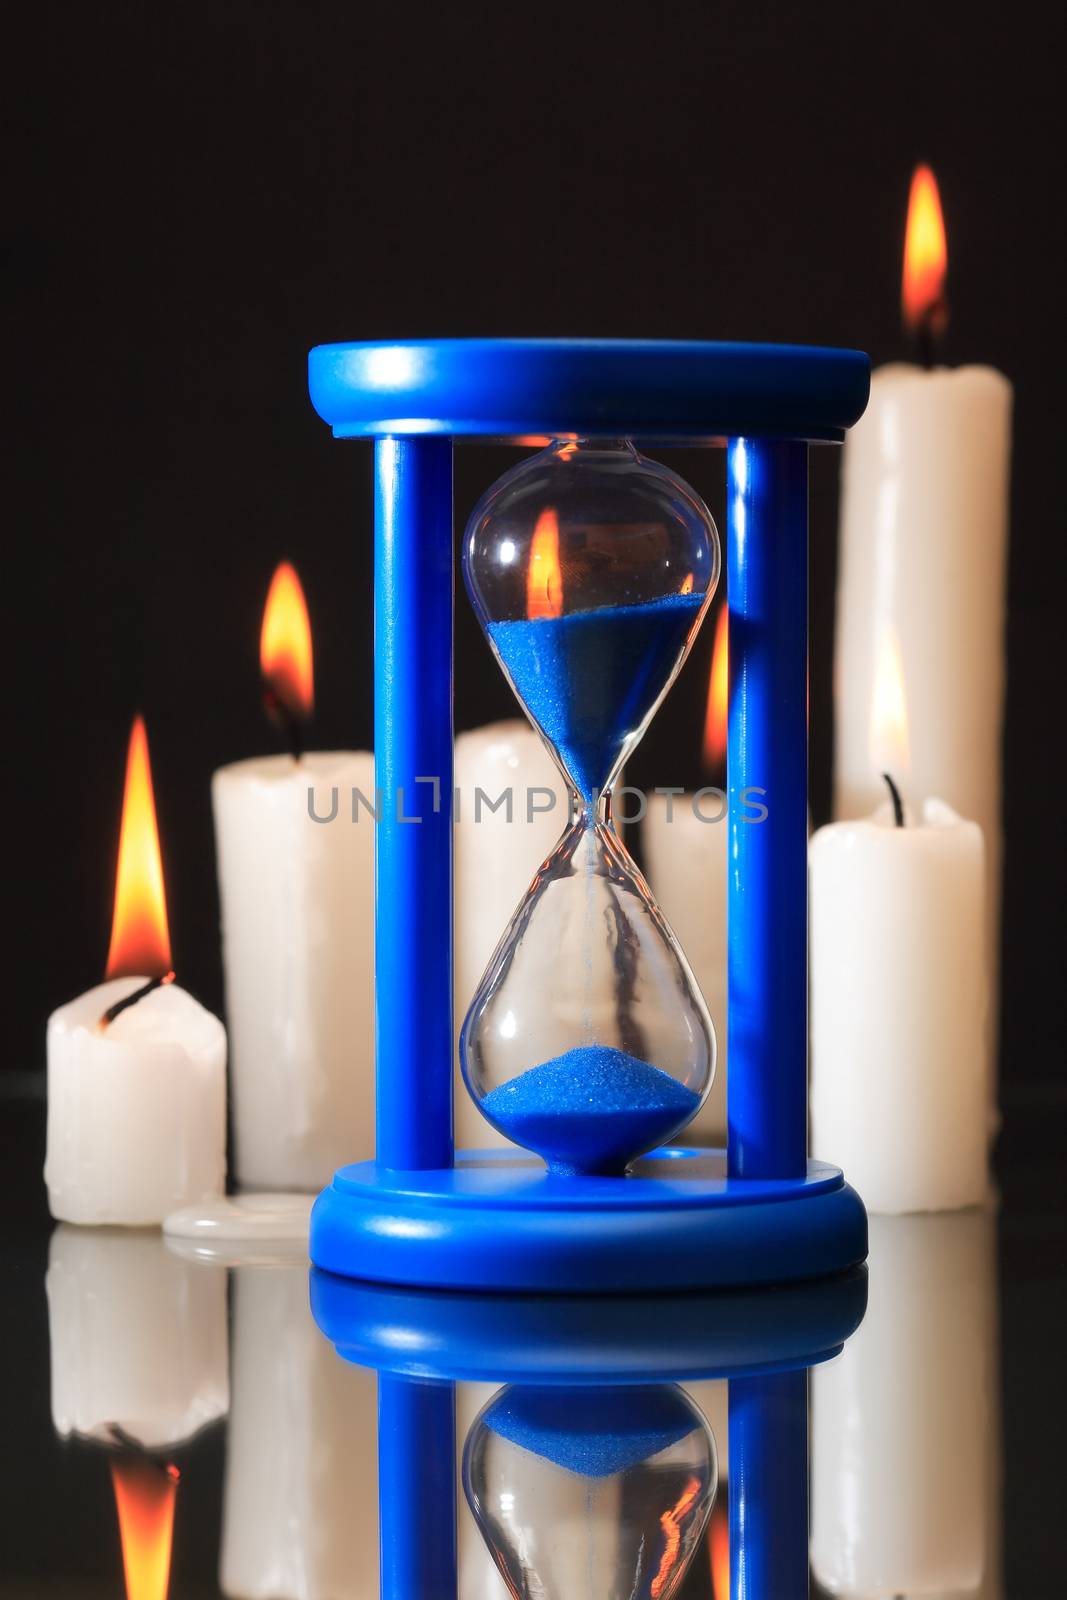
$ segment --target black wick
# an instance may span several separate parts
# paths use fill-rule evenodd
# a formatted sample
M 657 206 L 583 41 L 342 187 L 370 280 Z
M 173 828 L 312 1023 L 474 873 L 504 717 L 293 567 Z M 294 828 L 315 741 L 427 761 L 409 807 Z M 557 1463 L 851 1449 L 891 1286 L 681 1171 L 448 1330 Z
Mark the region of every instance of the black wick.
M 914 335 L 919 362 L 923 369 L 929 371 L 935 366 L 935 361 L 937 341 L 945 329 L 948 318 L 948 305 L 945 297 L 939 297 L 926 306 L 916 322 Z
M 883 773 L 882 776 L 889 789 L 893 807 L 895 826 L 902 829 L 905 825 L 905 819 L 904 808 L 900 792 L 889 773 Z
M 302 755 L 301 719 L 272 686 L 268 686 L 263 693 L 263 705 L 270 718 L 281 730 L 295 762 L 299 762 Z
M 161 975 L 154 977 L 122 999 L 116 1002 L 105 1011 L 98 1024 L 98 1031 L 102 1032 L 122 1013 L 135 1005 L 150 993 L 159 988 L 174 982 L 175 974 L 173 970 Z

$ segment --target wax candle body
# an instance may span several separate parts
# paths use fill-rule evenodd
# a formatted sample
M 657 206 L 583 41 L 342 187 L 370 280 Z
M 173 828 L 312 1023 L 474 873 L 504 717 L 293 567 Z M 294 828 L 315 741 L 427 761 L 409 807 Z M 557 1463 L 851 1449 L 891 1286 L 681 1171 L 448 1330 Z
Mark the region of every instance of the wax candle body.
M 463 1020 L 490 959 L 537 870 L 561 836 L 569 818 L 569 796 L 559 772 L 539 736 L 526 722 L 514 719 L 460 734 L 455 742 L 454 779 L 460 798 L 455 837 L 455 1031 L 457 1042 L 455 1089 L 456 1144 L 461 1147 L 511 1146 L 509 1142 L 481 1115 L 466 1089 L 459 1068 L 458 1039 Z M 508 791 L 512 798 L 493 810 L 478 791 L 494 804 Z
M 868 1303 L 864 1321 L 837 1359 L 815 1369 L 812 1378 L 812 1569 L 829 1593 L 861 1596 L 990 1595 L 998 1594 L 995 1528 L 990 1526 L 990 1487 L 996 1480 L 994 1417 L 994 1228 L 991 1214 L 974 1210 L 954 1215 L 871 1218 Z
M 113 1442 L 111 1430 L 116 1427 L 148 1449 L 182 1442 L 227 1412 L 229 1402 L 226 1283 L 225 1268 L 177 1259 L 157 1233 L 75 1228 L 64 1225 L 51 1238 L 46 1286 L 49 1310 L 52 1419 L 62 1437 L 74 1434 Z
M 952 1209 L 979 1203 L 986 1197 L 986 1105 L 982 1045 L 987 990 L 983 954 L 983 845 L 978 825 L 960 820 L 942 801 L 928 800 L 917 825 L 896 827 L 888 804 L 867 821 L 833 824 L 817 831 L 810 844 L 811 1106 L 813 1155 L 842 1166 L 870 1210 L 891 1212 Z
M 283 756 L 240 762 L 216 771 L 212 786 L 217 846 L 234 1113 L 235 1175 L 242 1187 L 317 1190 L 346 1162 L 374 1156 L 373 872 L 375 791 L 372 754 L 339 752 L 305 755 L 299 764 Z M 353 821 L 353 789 L 368 803 L 357 802 Z
M 378 1593 L 376 1374 L 342 1360 L 315 1326 L 309 1309 L 306 1265 L 240 1266 L 235 1271 L 232 1404 L 228 1435 L 219 1587 L 234 1600 L 367 1600 Z M 412 1537 L 417 1537 L 417 1508 L 413 1508 Z
M 156 1225 L 177 1208 L 222 1193 L 226 1174 L 226 1034 L 221 1023 L 175 983 L 151 992 L 100 1031 L 103 1012 L 147 981 L 140 977 L 111 979 L 54 1012 L 48 1022 L 48 1125 L 45 1173 L 52 1216 L 80 1224 Z
M 693 794 L 667 795 L 649 794 L 642 834 L 649 883 L 658 904 L 690 964 L 715 1026 L 717 1047 L 715 1077 L 705 1102 L 684 1133 L 685 1141 L 724 1144 L 726 1136 L 727 1022 L 726 914 L 728 826 L 716 795 L 700 795 L 695 808 Z
M 844 452 L 835 672 L 835 816 L 863 817 L 881 795 L 881 755 L 872 745 L 872 707 L 887 648 L 898 649 L 907 711 L 908 759 L 893 774 L 914 795 L 936 794 L 982 827 L 987 853 L 986 955 L 996 1000 L 999 947 L 1001 836 L 1001 729 L 1004 688 L 1004 631 L 1012 388 L 1002 374 L 982 366 L 929 372 L 900 363 L 875 372 L 867 412 L 849 433 Z

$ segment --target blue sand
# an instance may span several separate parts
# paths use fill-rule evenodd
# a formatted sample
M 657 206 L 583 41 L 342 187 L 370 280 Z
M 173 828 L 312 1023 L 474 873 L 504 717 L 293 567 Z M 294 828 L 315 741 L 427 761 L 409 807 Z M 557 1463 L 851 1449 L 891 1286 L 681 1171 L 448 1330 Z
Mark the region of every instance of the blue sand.
M 499 1436 L 571 1472 L 592 1478 L 604 1478 L 633 1467 L 687 1436 L 697 1424 L 691 1409 L 673 1387 L 650 1385 L 617 1390 L 512 1386 L 493 1402 L 482 1421 Z
M 488 1118 L 513 1141 L 542 1155 L 551 1171 L 559 1174 L 618 1175 L 635 1156 L 664 1142 L 689 1120 L 699 1107 L 699 1096 L 665 1072 L 614 1047 L 583 1044 L 493 1089 L 481 1103 Z
M 641 726 L 661 693 L 705 601 L 705 596 L 674 594 L 649 603 L 605 607 L 553 617 L 488 623 L 488 632 L 515 687 L 534 720 L 558 752 L 573 782 L 587 801 L 602 788 L 628 735 Z

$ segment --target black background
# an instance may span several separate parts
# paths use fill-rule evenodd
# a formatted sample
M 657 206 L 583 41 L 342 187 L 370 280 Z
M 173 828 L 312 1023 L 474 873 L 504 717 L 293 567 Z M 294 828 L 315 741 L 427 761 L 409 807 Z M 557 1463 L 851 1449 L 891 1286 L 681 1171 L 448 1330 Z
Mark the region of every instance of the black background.
M 39 5 L 23 14 L 6 53 L 9 180 L 3 210 L 9 302 L 6 637 L 9 647 L 5 867 L 18 954 L 18 1001 L 8 1015 L 5 1067 L 38 1068 L 47 1010 L 99 980 L 106 954 L 125 743 L 133 711 L 148 715 L 178 974 L 213 1009 L 222 1006 L 208 776 L 219 763 L 275 747 L 259 706 L 256 638 L 272 566 L 290 555 L 304 578 L 316 637 L 319 746 L 369 745 L 371 724 L 370 453 L 333 443 L 305 399 L 305 352 L 319 340 L 430 334 L 595 334 L 772 339 L 859 345 L 878 362 L 906 353 L 898 325 L 898 281 L 907 183 L 915 160 L 930 159 L 941 181 L 951 252 L 949 361 L 989 360 L 1017 386 L 1007 721 L 1006 1083 L 1050 1078 L 1064 1054 L 1059 912 L 1067 891 L 1062 843 L 1062 489 L 1056 469 L 1063 391 L 1059 317 L 1063 174 L 1056 151 L 1063 53 L 1041 8 L 903 2 L 890 7 L 739 4 L 404 8 L 381 5 Z M 815 452 L 813 787 L 816 820 L 828 813 L 837 452 Z M 711 641 L 708 627 L 651 734 L 634 775 L 655 783 L 694 779 Z M 461 596 L 458 607 L 457 728 L 510 713 L 509 696 Z M 471 447 L 458 458 L 457 522 L 508 457 Z M 721 512 L 721 457 L 674 458 Z

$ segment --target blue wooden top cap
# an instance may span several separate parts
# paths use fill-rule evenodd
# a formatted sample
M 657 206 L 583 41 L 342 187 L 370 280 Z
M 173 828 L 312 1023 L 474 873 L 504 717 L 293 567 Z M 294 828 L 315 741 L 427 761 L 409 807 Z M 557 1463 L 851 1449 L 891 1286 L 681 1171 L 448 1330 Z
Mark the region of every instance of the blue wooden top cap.
M 615 340 L 451 339 L 333 344 L 314 347 L 309 356 L 309 388 L 314 407 L 338 437 L 439 435 L 539 442 L 552 437 L 590 436 L 709 442 L 740 436 L 839 441 L 866 408 L 871 368 L 866 354 L 844 349 L 748 343 Z

